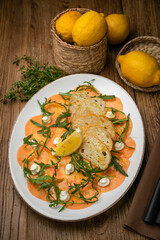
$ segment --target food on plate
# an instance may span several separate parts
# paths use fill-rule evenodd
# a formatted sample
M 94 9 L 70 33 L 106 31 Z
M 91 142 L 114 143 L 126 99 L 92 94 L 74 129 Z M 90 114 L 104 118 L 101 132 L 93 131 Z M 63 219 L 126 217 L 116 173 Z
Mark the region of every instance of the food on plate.
M 132 51 L 124 55 L 120 55 L 117 60 L 119 62 L 121 69 L 122 75 L 130 82 L 137 86 L 142 87 L 151 87 L 155 85 L 160 85 L 160 67 L 156 59 L 152 56 L 144 52 L 140 51 Z
M 25 126 L 25 136 L 22 144 L 18 150 L 17 155 L 17 160 L 22 169 L 27 181 L 27 185 L 29 190 L 32 195 L 40 199 L 48 202 L 50 207 L 57 207 L 61 212 L 64 208 L 77 209 L 83 209 L 97 202 L 102 193 L 110 191 L 118 187 L 124 182 L 130 163 L 130 159 L 134 152 L 136 146 L 135 142 L 130 136 L 132 129 L 132 122 L 129 113 L 127 116 L 123 111 L 123 105 L 120 99 L 113 95 L 103 95 L 93 86 L 93 80 L 81 85 L 65 93 L 59 93 L 45 99 L 43 103 L 37 101 L 41 111 L 39 116 L 34 116 L 28 120 Z M 99 113 L 99 103 L 102 103 L 103 115 L 95 114 L 87 114 L 85 109 L 86 101 L 93 104 L 93 108 L 89 104 L 89 109 L 93 109 L 96 113 Z M 82 108 L 85 112 L 81 111 L 82 116 L 78 116 L 72 121 L 75 113 Z M 112 118 L 107 118 L 106 115 L 110 110 L 112 114 Z M 98 105 L 94 104 L 97 99 Z
M 110 133 L 103 127 L 96 125 L 89 125 L 91 126 L 87 126 L 83 128 L 82 134 L 92 135 L 96 137 L 106 145 L 109 151 L 111 151 L 113 147 L 113 141 L 112 141 Z
M 104 127 L 109 132 L 111 136 L 111 138 L 114 138 L 115 136 L 115 130 L 113 124 L 108 118 L 103 115 L 89 114 L 85 115 L 83 115 L 75 119 L 74 120 L 72 124 L 73 124 L 73 128 L 75 129 L 79 127 L 81 130 L 84 127 L 91 125 L 96 125 Z
M 91 11 L 84 13 L 75 23 L 73 27 L 72 34 L 73 39 L 74 41 L 78 46 L 85 47 L 93 45 L 99 42 L 105 35 L 107 31 L 107 24 L 106 22 L 103 14 L 100 14 L 94 11 Z
M 129 17 L 127 15 L 121 14 L 111 14 L 107 16 L 106 19 L 108 27 L 108 34 L 107 38 L 109 43 L 112 44 L 118 44 L 122 42 L 128 37 L 130 30 L 130 26 Z
M 105 113 L 105 103 L 103 99 L 97 97 L 93 98 L 92 98 L 88 97 L 90 98 L 85 99 L 80 105 L 76 111 L 73 116 L 72 121 L 75 121 L 73 120 L 80 116 L 89 114 L 93 113 L 97 115 L 104 115 Z
M 62 142 L 59 143 L 57 147 L 56 149 L 55 147 L 55 154 L 58 156 L 67 156 L 71 154 L 77 150 L 80 146 L 82 142 L 82 138 L 81 131 L 79 128 L 77 129 Z
M 86 134 L 84 134 L 83 137 L 83 142 L 79 150 L 78 151 L 84 158 L 88 160 L 95 166 L 99 167 L 104 170 L 105 169 L 107 168 L 111 160 L 111 155 L 109 150 L 108 149 L 107 145 L 105 144 L 100 140 L 92 135 Z
M 56 29 L 57 33 L 63 41 L 65 41 L 69 43 L 72 43 L 73 41 L 72 34 L 72 30 L 74 25 L 78 18 L 80 18 L 81 14 L 80 12 L 76 11 L 70 11 L 68 12 L 67 12 L 60 16 L 56 22 Z
M 83 90 L 74 92 L 73 93 L 70 98 L 70 104 L 69 108 L 71 113 L 71 118 L 77 110 L 80 105 L 81 105 L 82 101 L 86 99 L 87 97 L 88 99 L 88 95 L 86 91 Z

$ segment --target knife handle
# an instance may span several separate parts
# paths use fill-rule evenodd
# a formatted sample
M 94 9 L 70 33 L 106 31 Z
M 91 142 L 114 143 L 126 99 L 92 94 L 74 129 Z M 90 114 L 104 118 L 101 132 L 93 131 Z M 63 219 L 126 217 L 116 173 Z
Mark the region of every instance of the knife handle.
M 160 209 L 160 178 L 157 184 L 151 200 L 145 216 L 144 218 L 144 222 L 145 222 L 149 224 L 154 224 L 156 220 L 156 218 Z

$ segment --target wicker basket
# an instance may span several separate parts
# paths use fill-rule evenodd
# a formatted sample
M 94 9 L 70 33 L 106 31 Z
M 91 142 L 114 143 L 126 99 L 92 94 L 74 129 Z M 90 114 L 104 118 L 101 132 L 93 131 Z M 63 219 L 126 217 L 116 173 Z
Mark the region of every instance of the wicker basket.
M 130 41 L 126 44 L 123 47 L 118 54 L 116 60 L 115 65 L 118 72 L 121 78 L 126 84 L 135 89 L 140 91 L 149 92 L 153 92 L 158 91 L 160 90 L 160 86 L 155 86 L 146 88 L 146 87 L 144 88 L 136 86 L 124 78 L 121 71 L 120 66 L 120 65 L 117 60 L 117 59 L 119 56 L 120 55 L 124 55 L 131 51 L 138 50 L 145 52 L 155 57 L 159 64 L 160 64 L 160 39 L 150 36 L 145 36 L 141 37 L 138 37 Z
M 99 73 L 104 67 L 106 61 L 107 41 L 107 32 L 106 34 L 101 41 L 97 43 L 94 45 L 87 47 L 81 47 L 72 45 L 65 42 L 61 40 L 59 36 L 57 35 L 55 27 L 56 20 L 63 14 L 69 11 L 78 11 L 82 13 L 82 14 L 88 11 L 92 11 L 90 9 L 80 8 L 71 8 L 73 9 L 68 9 L 62 12 L 55 17 L 51 22 L 51 33 L 53 37 L 53 50 L 54 58 L 56 65 L 56 66 L 65 71 L 65 72 L 69 74 L 80 73 Z

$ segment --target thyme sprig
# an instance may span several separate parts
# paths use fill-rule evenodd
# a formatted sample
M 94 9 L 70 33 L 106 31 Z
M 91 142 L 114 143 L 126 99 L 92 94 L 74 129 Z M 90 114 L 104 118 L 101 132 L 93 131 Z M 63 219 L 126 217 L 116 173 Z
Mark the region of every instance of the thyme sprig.
M 17 81 L 14 82 L 11 86 L 10 90 L 5 94 L 1 100 L 3 103 L 7 103 L 8 100 L 14 100 L 27 101 L 38 91 L 49 83 L 65 75 L 66 75 L 63 71 L 59 69 L 54 66 L 49 66 L 48 63 L 44 64 L 40 64 L 40 62 L 36 60 L 31 58 L 30 56 L 25 55 L 22 57 L 16 57 L 14 62 L 13 63 L 18 67 L 22 60 L 25 63 L 20 66 L 19 70 L 21 73 L 21 79 Z

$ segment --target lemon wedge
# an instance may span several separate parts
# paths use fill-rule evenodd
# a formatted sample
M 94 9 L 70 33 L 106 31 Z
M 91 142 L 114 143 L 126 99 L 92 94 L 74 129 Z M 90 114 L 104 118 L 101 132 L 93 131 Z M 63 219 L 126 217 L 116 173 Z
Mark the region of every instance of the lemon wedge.
M 55 150 L 55 154 L 58 156 L 66 156 L 71 154 L 77 150 L 80 146 L 82 143 L 82 136 L 81 131 L 78 127 L 75 131 L 70 135 L 62 142 L 59 143 L 57 148 Z

